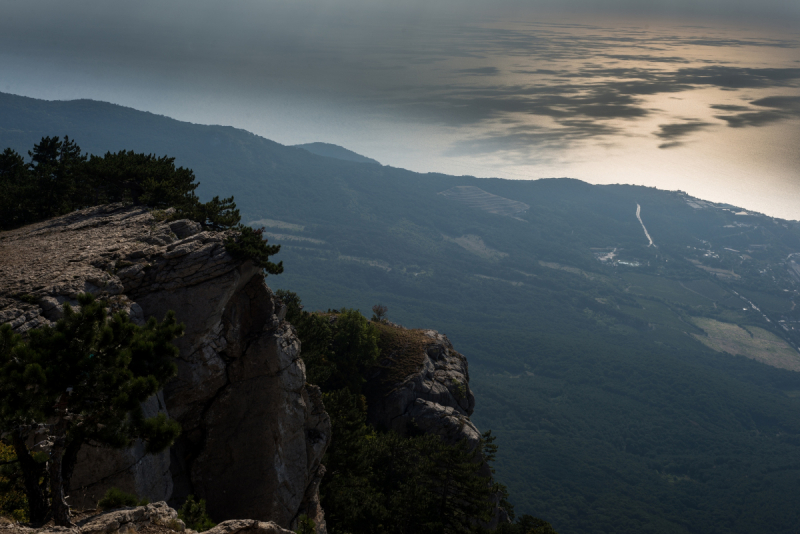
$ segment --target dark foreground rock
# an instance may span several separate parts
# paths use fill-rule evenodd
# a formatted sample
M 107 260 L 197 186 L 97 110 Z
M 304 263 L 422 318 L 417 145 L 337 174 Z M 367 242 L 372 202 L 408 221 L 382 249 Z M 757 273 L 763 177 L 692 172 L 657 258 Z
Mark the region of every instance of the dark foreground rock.
M 141 533 L 146 534 L 172 534 L 176 532 L 187 534 L 197 534 L 192 530 L 187 528 L 174 509 L 170 508 L 164 501 L 139 507 L 131 507 L 100 513 L 75 521 L 75 526 L 71 528 L 46 526 L 41 528 L 32 528 L 10 522 L 0 524 L 0 534 L 127 534 Z M 228 520 L 205 532 L 209 534 L 235 534 L 247 532 L 249 534 L 293 534 L 292 531 L 282 528 L 274 522 L 263 522 L 255 520 Z

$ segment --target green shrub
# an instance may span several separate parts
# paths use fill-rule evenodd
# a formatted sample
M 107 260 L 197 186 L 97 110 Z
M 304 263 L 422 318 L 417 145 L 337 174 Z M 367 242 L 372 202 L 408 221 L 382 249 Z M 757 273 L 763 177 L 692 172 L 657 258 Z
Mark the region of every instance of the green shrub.
M 20 468 L 13 447 L 0 441 L 0 517 L 5 517 L 20 522 L 28 521 L 27 509 L 28 505 Z
M 162 414 L 147 418 L 140 405 L 157 392 L 177 371 L 175 360 L 179 350 L 170 341 L 183 334 L 183 325 L 177 323 L 173 312 L 169 312 L 161 324 L 152 317 L 145 326 L 136 326 L 127 314 L 117 313 L 110 317 L 106 310 L 107 303 L 96 299 L 90 294 L 79 294 L 80 311 L 76 311 L 65 302 L 62 316 L 54 325 L 28 330 L 25 340 L 7 324 L 0 325 L 0 434 L 13 443 L 21 474 L 24 478 L 30 522 L 43 523 L 49 512 L 58 526 L 69 526 L 69 508 L 63 497 L 63 482 L 71 478 L 77 454 L 86 441 L 115 448 L 127 448 L 137 439 L 145 440 L 147 453 L 159 452 L 169 446 L 180 432 L 180 426 Z M 60 472 L 61 476 L 44 477 L 44 465 L 36 459 L 38 452 L 25 445 L 32 441 L 39 423 L 48 424 L 48 437 L 53 444 L 48 452 L 47 469 L 48 473 Z M 135 505 L 138 501 L 125 498 L 116 489 L 103 498 L 102 506 Z
M 178 514 L 179 519 L 183 520 L 187 528 L 200 532 L 208 530 L 212 528 L 216 525 L 207 514 L 206 507 L 206 502 L 203 498 L 196 502 L 193 495 L 189 495 L 179 511 Z
M 298 519 L 298 527 L 295 531 L 296 534 L 315 534 L 316 532 L 315 526 L 316 526 L 315 522 L 305 514 L 301 514 Z
M 466 385 L 456 379 L 453 379 L 454 389 L 454 396 L 459 400 L 466 398 Z
M 144 506 L 150 502 L 146 499 L 138 499 L 138 497 L 132 494 L 127 493 L 115 487 L 111 487 L 98 502 L 97 505 L 98 509 L 105 510 L 109 510 L 127 507 Z

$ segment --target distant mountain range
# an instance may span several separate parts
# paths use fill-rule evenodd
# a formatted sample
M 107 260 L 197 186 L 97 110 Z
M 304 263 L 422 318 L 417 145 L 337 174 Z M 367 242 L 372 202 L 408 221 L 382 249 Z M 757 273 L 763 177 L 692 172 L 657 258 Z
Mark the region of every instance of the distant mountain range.
M 389 319 L 409 327 L 437 328 L 468 357 L 476 407 L 473 422 L 498 436 L 497 477 L 509 486 L 517 511 L 548 519 L 560 533 L 625 533 L 792 532 L 800 522 L 800 392 L 799 353 L 800 225 L 669 191 L 622 185 L 596 186 L 572 179 L 504 180 L 417 173 L 382 165 L 340 147 L 321 144 L 287 147 L 233 127 L 196 125 L 93 100 L 50 102 L 0 93 L 0 144 L 24 153 L 44 135 L 68 135 L 93 154 L 124 149 L 177 157 L 175 163 L 195 169 L 201 197 L 234 195 L 246 222 L 263 227 L 271 243 L 281 243 L 285 274 L 267 279 L 269 286 L 297 291 L 308 309 L 352 307 L 366 312 L 376 303 L 387 305 Z
M 360 163 L 381 164 L 376 160 L 365 157 L 342 147 L 334 144 L 318 142 L 304 144 L 294 145 L 295 147 L 304 149 L 316 155 L 338 159 L 346 161 L 351 161 Z

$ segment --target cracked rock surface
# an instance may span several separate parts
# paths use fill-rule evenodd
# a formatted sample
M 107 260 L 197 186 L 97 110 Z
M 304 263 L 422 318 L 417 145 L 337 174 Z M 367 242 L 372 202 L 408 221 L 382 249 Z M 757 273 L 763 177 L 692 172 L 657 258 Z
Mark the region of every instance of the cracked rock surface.
M 324 469 L 320 463 L 330 439 L 330 422 L 317 388 L 305 385 L 305 370 L 293 326 L 284 321 L 285 308 L 265 284 L 261 271 L 249 262 L 236 261 L 224 250 L 225 232 L 203 231 L 198 223 L 186 220 L 158 222 L 146 208 L 118 204 L 94 207 L 0 234 L 0 323 L 8 323 L 19 333 L 58 320 L 64 301 L 76 305 L 78 293 L 89 292 L 106 299 L 112 311 L 124 310 L 140 325 L 152 315 L 159 320 L 171 309 L 186 326 L 186 334 L 175 342 L 180 350 L 177 378 L 168 383 L 162 394 L 148 401 L 147 412 L 165 411 L 182 425 L 183 433 L 171 451 L 146 457 L 141 443 L 123 452 L 84 446 L 73 480 L 70 504 L 90 508 L 109 487 L 115 486 L 151 500 L 181 503 L 188 493 L 207 500 L 208 512 L 217 521 L 238 518 L 271 521 L 284 528 L 292 528 L 301 512 L 316 520 L 319 532 L 324 532 L 324 519 L 316 490 Z

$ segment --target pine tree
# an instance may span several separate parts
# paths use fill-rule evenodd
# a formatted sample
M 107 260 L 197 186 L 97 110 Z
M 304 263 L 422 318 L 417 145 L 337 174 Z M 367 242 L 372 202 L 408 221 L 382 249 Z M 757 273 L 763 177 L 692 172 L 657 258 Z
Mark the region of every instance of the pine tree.
M 0 229 L 11 228 L 25 224 L 34 220 L 28 200 L 31 196 L 27 190 L 31 187 L 28 169 L 22 156 L 10 148 L 6 148 L 0 156 Z
M 28 152 L 31 159 L 29 167 L 32 174 L 31 178 L 36 187 L 36 194 L 32 199 L 36 216 L 40 220 L 63 214 L 83 206 L 82 197 L 86 196 L 86 186 L 84 174 L 87 155 L 81 155 L 80 147 L 66 136 L 62 142 L 58 137 L 45 137 Z
M 43 467 L 27 444 L 29 437 L 45 434 L 44 445 L 49 454 L 46 472 L 49 482 L 50 509 L 57 526 L 70 525 L 69 510 L 65 498 L 79 449 L 88 440 L 113 447 L 127 447 L 137 438 L 145 439 L 147 452 L 158 452 L 170 446 L 180 431 L 178 424 L 162 415 L 145 418 L 140 404 L 157 392 L 176 371 L 174 360 L 178 350 L 170 341 L 183 333 L 183 325 L 177 323 L 171 311 L 161 324 L 152 317 L 144 327 L 138 327 L 122 312 L 108 318 L 103 304 L 87 294 L 79 297 L 81 309 L 77 312 L 65 303 L 63 317 L 52 327 L 30 330 L 27 342 L 12 332 L 8 325 L 0 326 L 0 432 L 10 437 L 23 472 L 32 522 L 42 522 L 46 516 L 48 494 L 41 484 Z

